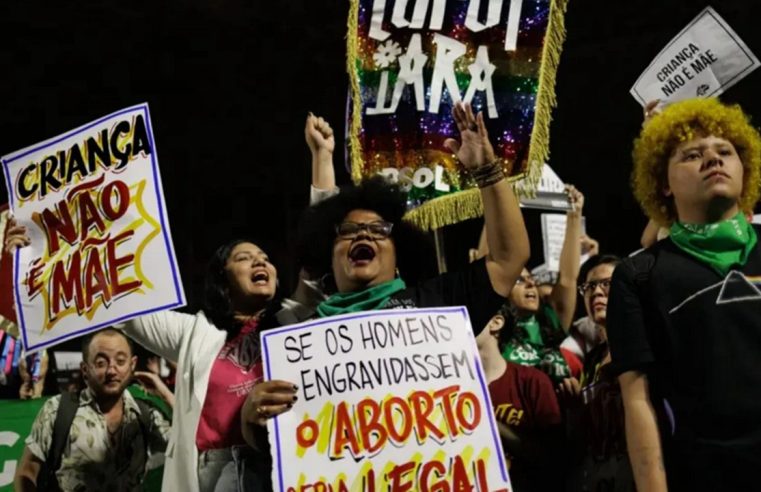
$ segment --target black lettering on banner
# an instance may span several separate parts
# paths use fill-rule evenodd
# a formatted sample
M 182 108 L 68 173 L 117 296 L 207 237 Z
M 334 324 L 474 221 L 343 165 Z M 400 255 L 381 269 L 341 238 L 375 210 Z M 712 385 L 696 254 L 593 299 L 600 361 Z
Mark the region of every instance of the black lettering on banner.
M 439 342 L 439 338 L 438 334 L 435 329 L 432 317 L 429 316 L 428 319 L 429 324 L 427 324 L 425 320 L 421 318 L 420 321 L 425 337 L 426 342 L 428 342 L 432 339 L 437 343 Z
M 145 123 L 142 115 L 138 114 L 135 120 L 133 132 L 133 137 L 132 156 L 136 156 L 142 152 L 146 158 L 151 152 L 149 140 Z
M 311 373 L 311 370 L 306 369 L 300 371 L 300 376 L 301 382 L 300 387 L 303 391 L 305 401 L 309 401 L 320 395 L 310 394 L 309 392 L 310 388 L 314 387 L 314 383 L 308 382 L 305 376 Z
M 375 339 L 373 337 L 372 330 L 369 321 L 367 324 L 363 323 L 359 323 L 360 334 L 362 339 L 363 347 L 366 351 L 368 349 L 369 341 L 372 345 L 372 349 L 376 349 Z
M 125 145 L 123 150 L 119 148 L 118 144 L 121 134 L 128 134 L 130 130 L 130 124 L 126 121 L 120 121 L 115 127 L 110 139 L 110 145 L 113 156 L 119 159 L 119 163 L 115 166 L 116 171 L 122 168 L 128 163 L 132 148 L 132 144 L 128 143 Z
M 424 342 L 422 338 L 416 338 L 415 335 L 420 331 L 420 327 L 415 323 L 419 320 L 416 318 L 406 318 L 405 321 L 407 329 L 409 335 L 410 345 L 416 345 Z
M 373 336 L 375 337 L 375 341 L 378 347 L 385 348 L 388 343 L 388 333 L 384 324 L 382 321 L 374 321 L 373 324 Z M 383 336 L 383 340 L 382 343 L 379 334 L 379 326 L 380 328 L 380 332 Z
M 299 335 L 297 341 L 297 338 L 291 335 L 286 337 L 284 343 L 284 347 L 288 352 L 298 354 L 296 355 L 285 354 L 288 362 L 292 362 L 307 361 L 312 359 L 313 355 L 306 355 L 306 350 L 312 347 L 312 343 L 308 343 L 304 340 L 311 337 L 312 333 L 310 332 L 306 332 Z
M 97 161 L 100 161 L 100 164 L 103 169 L 107 169 L 111 164 L 111 157 L 110 148 L 108 144 L 108 133 L 107 129 L 104 129 L 100 132 L 98 141 L 93 137 L 88 138 L 85 144 L 88 163 L 88 169 L 90 173 L 95 172 Z
M 444 315 L 439 314 L 436 318 L 436 323 L 440 330 L 442 335 L 442 339 L 445 341 L 452 341 L 452 328 L 445 323 L 448 318 Z M 446 336 L 443 335 L 446 334 Z
M 397 340 L 401 339 L 406 347 L 407 344 L 408 346 L 406 332 L 404 329 L 402 320 L 398 320 L 395 326 L 394 322 L 390 320 L 388 323 L 390 333 L 392 340 Z
M 22 201 L 31 198 L 34 194 L 38 187 L 38 182 L 32 182 L 29 188 L 26 187 L 26 183 L 27 177 L 30 172 L 34 171 L 37 167 L 33 164 L 31 164 L 26 167 L 19 173 L 16 186 L 17 192 L 19 196 Z
M 54 177 L 54 173 L 58 172 L 59 162 L 55 156 L 47 156 L 40 164 L 41 179 L 40 180 L 40 195 L 44 196 L 48 193 L 48 189 L 58 191 L 63 183 Z M 62 157 L 64 155 L 63 150 L 59 153 Z
M 341 339 L 341 343 L 340 347 L 343 354 L 349 353 L 353 347 L 353 340 L 348 334 L 348 327 L 345 325 L 340 325 L 338 328 L 338 334 Z
M 338 341 L 336 333 L 333 331 L 332 327 L 327 327 L 325 331 L 325 346 L 328 351 L 331 355 L 335 355 L 338 351 Z

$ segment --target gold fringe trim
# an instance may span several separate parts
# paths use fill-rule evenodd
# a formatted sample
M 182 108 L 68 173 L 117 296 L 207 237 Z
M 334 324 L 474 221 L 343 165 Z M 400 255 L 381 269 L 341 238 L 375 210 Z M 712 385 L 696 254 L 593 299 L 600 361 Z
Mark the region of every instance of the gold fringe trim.
M 555 89 L 556 77 L 565 38 L 565 16 L 568 0 L 551 0 L 549 20 L 542 52 L 533 130 L 529 145 L 528 166 L 523 174 L 509 178 L 519 198 L 531 198 L 535 196 L 535 190 L 541 176 L 542 168 L 549 156 L 549 141 L 552 112 L 557 103 Z M 474 188 L 433 199 L 408 212 L 404 218 L 424 230 L 436 229 L 462 221 L 478 217 L 484 214 L 480 191 Z M 363 179 L 363 166 L 361 146 L 359 135 L 361 128 L 361 103 L 358 71 L 355 65 L 358 61 L 358 22 L 359 0 L 351 0 L 348 22 L 347 53 L 347 70 L 350 76 L 352 99 L 351 128 L 348 142 L 351 158 L 351 177 L 356 184 Z M 516 186 L 517 180 L 521 180 L 521 186 Z
M 356 64 L 360 63 L 358 55 L 358 28 L 359 0 L 351 0 L 348 19 L 347 54 L 347 68 L 350 78 L 351 93 L 352 101 L 351 120 L 348 145 L 351 158 L 351 178 L 355 184 L 359 184 L 363 177 L 362 172 L 363 168 L 362 153 L 362 148 L 359 136 L 361 129 L 361 121 L 362 109 L 358 70 Z
M 555 92 L 556 77 L 566 33 L 565 28 L 565 16 L 568 0 L 551 0 L 549 20 L 544 43 L 540 68 L 534 123 L 529 146 L 528 167 L 522 186 L 518 190 L 519 197 L 534 198 L 537 183 L 541 177 L 542 167 L 549 157 L 550 125 L 552 118 L 552 110 L 558 105 Z

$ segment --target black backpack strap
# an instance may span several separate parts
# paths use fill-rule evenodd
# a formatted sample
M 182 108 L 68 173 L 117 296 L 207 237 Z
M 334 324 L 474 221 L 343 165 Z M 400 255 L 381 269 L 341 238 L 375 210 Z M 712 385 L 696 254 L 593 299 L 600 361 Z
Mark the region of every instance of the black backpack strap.
M 62 454 L 69 436 L 74 419 L 79 406 L 79 392 L 62 392 L 54 424 L 51 444 L 46 455 L 46 459 L 44 464 L 38 475 L 37 490 L 60 490 L 57 483 L 56 474 L 61 465 Z
M 152 426 L 151 413 L 154 408 L 149 402 L 140 398 L 133 397 L 139 409 L 139 416 L 138 420 L 143 438 L 145 449 L 145 455 L 147 458 L 150 445 L 150 433 Z

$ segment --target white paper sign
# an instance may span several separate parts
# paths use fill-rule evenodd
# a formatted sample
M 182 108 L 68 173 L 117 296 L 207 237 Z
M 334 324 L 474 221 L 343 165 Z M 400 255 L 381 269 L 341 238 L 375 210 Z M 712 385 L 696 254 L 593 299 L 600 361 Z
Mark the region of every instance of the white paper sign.
M 19 325 L 25 349 L 29 353 L 139 315 L 184 305 L 185 299 L 175 259 L 162 192 L 156 152 L 147 103 L 119 111 L 59 136 L 3 157 L 2 162 L 11 208 L 18 222 L 27 228 L 31 246 L 17 250 L 14 260 L 14 293 Z
M 264 331 L 261 340 L 265 378 L 289 381 L 298 386 L 297 399 L 292 409 L 267 422 L 273 462 L 273 485 L 276 492 L 328 491 L 477 490 L 487 492 L 510 491 L 510 483 L 485 379 L 481 366 L 467 311 L 464 307 L 375 311 L 340 316 Z
M 631 94 L 643 107 L 652 100 L 660 99 L 662 104 L 690 98 L 718 96 L 758 67 L 760 62 L 735 32 L 711 7 L 707 7 L 662 50 L 635 83 L 631 90 Z
M 541 223 L 543 239 L 543 245 L 545 264 L 548 271 L 558 272 L 561 253 L 565 236 L 567 218 L 566 214 L 541 214 Z M 589 254 L 582 254 L 581 259 L 581 265 L 588 259 Z M 585 219 L 582 217 L 582 234 L 585 230 Z

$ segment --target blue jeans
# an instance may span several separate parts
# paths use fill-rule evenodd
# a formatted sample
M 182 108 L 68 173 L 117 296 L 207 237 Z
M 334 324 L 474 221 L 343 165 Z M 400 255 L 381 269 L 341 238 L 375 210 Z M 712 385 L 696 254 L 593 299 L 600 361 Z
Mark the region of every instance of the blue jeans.
M 272 492 L 271 475 L 271 466 L 268 457 L 263 456 L 246 446 L 234 446 L 230 448 L 206 451 L 199 454 L 199 463 L 198 472 L 200 492 Z

